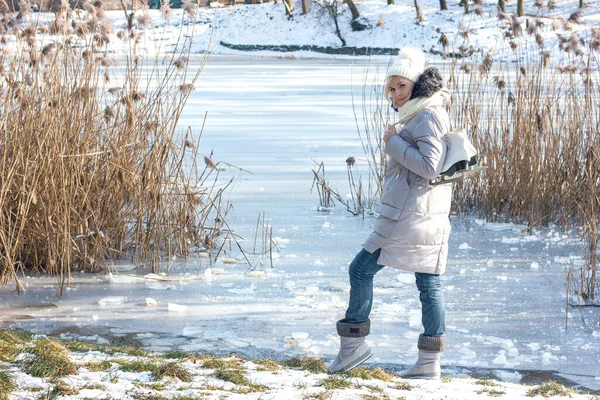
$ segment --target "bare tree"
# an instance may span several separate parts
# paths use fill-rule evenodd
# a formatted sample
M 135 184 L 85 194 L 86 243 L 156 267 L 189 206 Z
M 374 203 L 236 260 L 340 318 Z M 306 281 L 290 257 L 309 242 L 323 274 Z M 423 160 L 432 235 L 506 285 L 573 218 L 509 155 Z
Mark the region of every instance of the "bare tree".
M 505 12 L 506 12 L 505 0 L 498 0 L 498 7 L 500 11 Z
M 318 5 L 328 13 L 332 18 L 334 22 L 336 33 L 342 44 L 342 46 L 346 46 L 346 42 L 340 29 L 338 20 L 339 10 L 339 0 L 315 0 L 314 3 Z
M 524 16 L 524 0 L 518 0 L 517 3 L 517 16 L 521 17 Z
M 389 5 L 394 5 L 395 3 L 395 1 L 393 0 L 388 0 L 387 3 Z
M 355 20 L 360 17 L 360 13 L 353 0 L 344 0 L 344 1 L 348 6 L 351 11 L 352 15 L 352 20 Z
M 293 17 L 292 10 L 293 12 L 293 5 L 291 0 L 284 0 L 282 1 L 285 7 L 287 18 L 288 16 L 288 19 Z
M 418 23 L 423 21 L 422 9 L 418 1 L 419 0 L 414 0 L 415 7 L 416 13 L 416 22 Z
M 302 0 L 302 14 L 307 14 L 309 12 L 308 1 L 309 0 Z
M 446 0 L 439 0 L 440 4 L 440 9 L 443 10 L 448 10 L 448 8 Z

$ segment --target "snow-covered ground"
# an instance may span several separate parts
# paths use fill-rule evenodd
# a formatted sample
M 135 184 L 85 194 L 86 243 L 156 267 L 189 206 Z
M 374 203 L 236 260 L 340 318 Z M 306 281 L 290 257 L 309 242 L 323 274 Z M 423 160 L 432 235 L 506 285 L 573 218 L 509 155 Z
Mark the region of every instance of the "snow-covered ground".
M 343 194 L 348 191 L 345 158 L 355 155 L 358 168 L 367 173 L 355 124 L 351 96 L 361 98 L 360 87 L 350 85 L 364 78 L 366 59 L 301 52 L 287 54 L 263 51 L 245 54 L 218 44 L 217 38 L 231 44 L 306 44 L 337 46 L 332 22 L 315 12 L 285 19 L 282 3 L 200 10 L 198 23 L 185 25 L 184 30 L 194 29 L 192 52 L 200 52 L 215 44 L 214 52 L 188 102 L 180 124 L 199 132 L 206 110 L 209 116 L 202 137 L 202 153 L 252 171 L 241 175 L 230 196 L 234 206 L 230 223 L 245 240 L 245 249 L 251 249 L 258 215 L 265 213 L 281 248 L 274 256 L 272 269 L 268 260 L 251 272 L 239 256 L 234 264 L 229 257 L 210 266 L 203 256 L 174 261 L 170 277 L 149 276 L 149 270 L 124 263 L 110 265 L 111 274 L 73 274 L 73 283 L 62 298 L 55 297 L 53 277 L 29 276 L 22 279 L 28 292 L 18 297 L 10 286 L 0 286 L 1 325 L 67 338 L 76 337 L 100 343 L 122 335 L 150 350 L 163 351 L 178 348 L 189 352 L 234 353 L 253 358 L 282 358 L 316 355 L 330 362 L 337 350 L 334 322 L 343 315 L 348 297 L 347 266 L 372 228 L 374 217 L 354 217 L 341 208 L 317 212 L 318 198 L 311 190 L 313 161 L 325 162 L 328 180 Z M 567 268 L 582 262 L 583 249 L 576 232 L 563 233 L 554 227 L 540 228 L 531 235 L 519 225 L 496 223 L 454 215 L 448 270 L 445 279 L 449 346 L 442 360 L 444 375 L 459 379 L 440 383 L 422 382 L 410 392 L 389 394 L 414 399 L 452 398 L 461 399 L 476 398 L 481 387 L 463 377 L 489 377 L 502 381 L 506 399 L 525 397 L 526 388 L 509 382 L 538 382 L 547 378 L 568 379 L 590 390 L 600 391 L 600 327 L 582 325 L 579 311 L 566 308 L 565 280 Z M 455 32 L 461 19 L 472 29 L 471 43 L 509 60 L 495 14 L 495 2 L 485 1 L 483 17 L 463 16 L 461 7 L 451 2 L 449 12 L 437 12 L 437 1 L 423 1 L 425 22 L 415 26 L 412 2 L 389 7 L 382 0 L 357 3 L 374 28 L 359 34 L 348 29 L 349 12 L 344 10 L 342 28 L 349 46 L 398 47 L 408 44 L 439 49 L 437 27 L 442 32 Z M 416 359 L 416 339 L 420 331 L 418 298 L 412 275 L 385 268 L 376 278 L 372 334 L 367 338 L 375 353 L 367 365 L 398 371 Z M 159 11 L 150 11 L 157 28 L 146 33 L 142 43 L 150 53 L 172 50 L 180 31 L 181 11 L 176 11 L 169 25 L 163 25 Z M 288 371 L 277 376 L 284 389 L 261 398 L 301 398 L 302 391 L 293 385 L 302 379 Z M 599 17 L 598 2 L 589 2 L 581 17 L 585 25 L 573 25 L 585 38 Z M 567 16 L 577 9 L 576 1 L 563 1 L 550 16 Z M 338 399 L 361 398 L 360 390 L 335 392 Z M 549 28 L 545 35 L 548 47 L 556 49 L 556 33 Z M 117 31 L 124 22 L 122 12 L 111 12 Z M 115 54 L 122 53 L 123 43 L 116 40 L 110 45 Z M 371 61 L 384 70 L 389 55 Z M 532 2 L 526 2 L 527 12 L 533 12 Z M 375 26 L 383 14 L 384 26 Z

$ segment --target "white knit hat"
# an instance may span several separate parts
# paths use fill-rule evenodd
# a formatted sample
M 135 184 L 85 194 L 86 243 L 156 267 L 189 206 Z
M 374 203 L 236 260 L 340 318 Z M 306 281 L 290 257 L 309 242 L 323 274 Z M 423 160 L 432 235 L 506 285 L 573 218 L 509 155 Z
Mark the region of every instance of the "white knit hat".
M 389 67 L 386 74 L 386 78 L 385 82 L 389 82 L 389 79 L 393 76 L 398 76 L 403 77 L 415 82 L 424 71 L 426 62 L 425 57 L 422 51 L 418 49 L 409 47 L 401 50 L 398 57 Z

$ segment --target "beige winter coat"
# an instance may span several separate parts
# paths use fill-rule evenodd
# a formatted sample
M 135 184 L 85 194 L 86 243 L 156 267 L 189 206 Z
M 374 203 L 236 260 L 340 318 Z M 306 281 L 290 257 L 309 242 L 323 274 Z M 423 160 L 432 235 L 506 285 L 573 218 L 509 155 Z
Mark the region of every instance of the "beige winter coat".
M 384 185 L 384 192 L 373 232 L 363 244 L 364 248 L 371 253 L 380 248 L 379 264 L 409 271 L 436 274 L 444 273 L 447 259 L 448 241 L 450 230 L 449 216 L 452 193 L 452 184 L 432 186 L 428 182 L 440 174 L 447 147 L 443 137 L 450 129 L 449 117 L 445 109 L 440 105 L 420 112 L 401 129 L 398 135 L 389 139 L 385 147 L 385 152 L 389 156 Z

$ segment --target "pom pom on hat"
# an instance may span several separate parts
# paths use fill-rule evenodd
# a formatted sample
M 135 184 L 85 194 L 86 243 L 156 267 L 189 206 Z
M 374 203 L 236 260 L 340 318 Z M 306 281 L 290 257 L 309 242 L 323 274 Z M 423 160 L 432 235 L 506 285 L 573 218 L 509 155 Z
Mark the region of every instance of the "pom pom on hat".
M 426 61 L 424 55 L 421 50 L 414 48 L 403 48 L 400 52 L 397 58 L 389 67 L 386 74 L 386 81 L 387 83 L 392 76 L 398 76 L 406 78 L 415 83 L 424 70 Z

